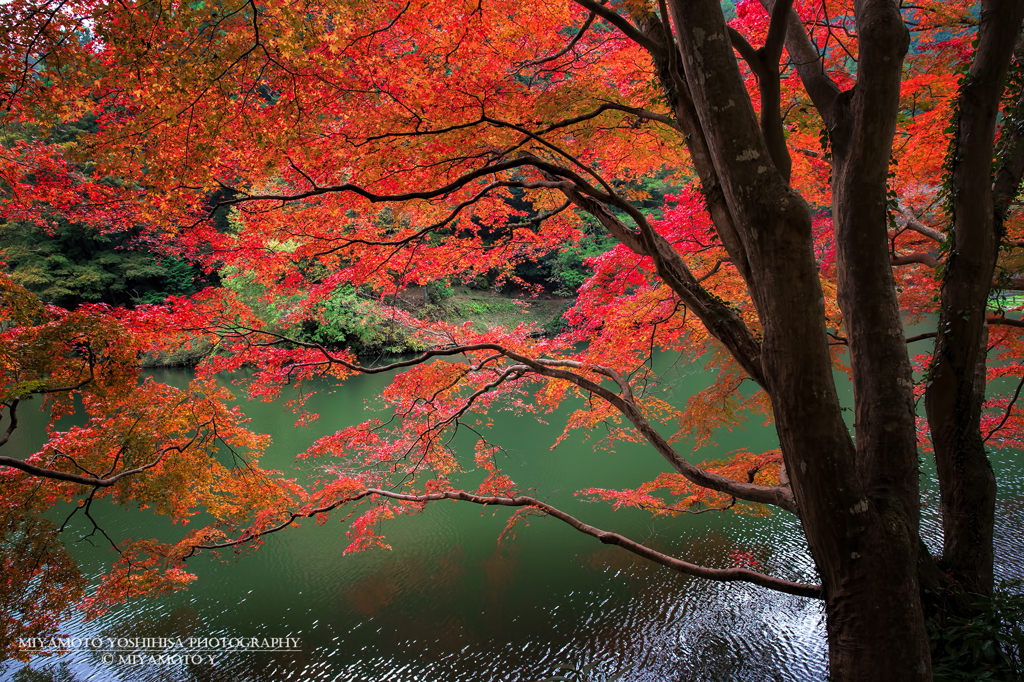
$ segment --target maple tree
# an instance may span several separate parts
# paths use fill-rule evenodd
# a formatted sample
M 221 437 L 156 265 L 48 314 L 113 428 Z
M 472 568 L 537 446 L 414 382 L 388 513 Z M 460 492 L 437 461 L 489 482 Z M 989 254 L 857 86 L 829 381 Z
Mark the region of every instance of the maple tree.
M 992 590 L 995 483 L 985 447 L 1020 447 L 1024 433 L 1014 396 L 985 396 L 991 378 L 1021 376 L 1020 320 L 987 310 L 993 290 L 1017 288 L 1021 229 L 1016 200 L 1023 170 L 1021 0 L 900 4 L 884 0 L 739 2 L 727 23 L 721 4 L 709 0 L 518 2 L 115 3 L 12 1 L 0 11 L 5 121 L 27 131 L 0 158 L 5 217 L 51 229 L 54 214 L 109 234 L 134 229 L 147 247 L 234 276 L 253 277 L 285 311 L 270 325 L 226 287 L 126 311 L 90 304 L 70 312 L 42 305 L 4 276 L 2 415 L 14 432 L 20 400 L 42 394 L 57 420 L 80 399 L 89 425 L 57 433 L 35 456 L 0 458 L 7 542 L 35 543 L 37 574 L 7 588 L 4 599 L 20 601 L 6 632 L 40 632 L 54 626 L 36 593 L 86 589 L 39 516 L 58 500 L 90 501 L 105 494 L 185 520 L 205 508 L 219 520 L 169 546 L 146 541 L 120 548 L 121 558 L 84 603 L 90 609 L 188 584 L 182 561 L 200 551 L 254 544 L 301 518 L 353 512 L 350 550 L 384 545 L 380 523 L 446 499 L 543 513 L 674 570 L 715 580 L 740 580 L 825 601 L 831 679 L 931 680 L 926 617 L 939 619 Z M 822 584 L 802 584 L 742 567 L 701 567 L 592 526 L 522 492 L 501 470 L 485 428 L 487 411 L 498 404 L 541 415 L 580 396 L 565 432 L 608 423 L 610 438 L 648 443 L 672 470 L 635 490 L 584 490 L 583 495 L 662 513 L 760 504 L 800 518 Z M 384 307 L 405 287 L 489 277 L 515 285 L 515 266 L 581 241 L 584 221 L 600 225 L 617 245 L 588 261 L 592 269 L 560 334 L 548 339 L 527 326 L 487 330 L 423 320 L 395 306 L 388 313 L 430 351 L 391 364 L 365 367 L 351 351 L 289 336 L 288 328 L 325 319 L 329 297 L 344 286 L 376 292 Z M 299 455 L 324 461 L 319 481 L 309 487 L 254 465 L 264 441 L 250 433 L 213 377 L 248 365 L 250 397 L 275 401 L 284 385 L 370 373 L 397 373 L 383 396 L 395 417 L 340 430 Z M 654 348 L 709 358 L 717 380 L 679 409 L 646 390 Z M 678 447 L 700 448 L 751 411 L 775 422 L 780 449 L 694 465 Z M 185 393 L 137 379 L 137 353 L 205 341 L 216 346 Z M 934 451 L 941 497 L 943 552 L 934 558 L 919 539 L 919 455 Z M 681 187 L 656 218 L 640 209 L 642 179 L 660 174 Z M 480 437 L 471 463 L 448 446 L 453 431 L 471 424 Z M 837 399 L 834 368 L 853 379 L 854 423 L 848 426 Z M 96 129 L 60 145 L 46 136 L 83 116 L 96 118 Z M 479 488 L 460 489 L 458 472 L 473 465 L 489 473 Z M 907 321 L 933 321 L 933 331 L 907 339 Z M 246 460 L 244 468 L 217 460 L 216 446 Z

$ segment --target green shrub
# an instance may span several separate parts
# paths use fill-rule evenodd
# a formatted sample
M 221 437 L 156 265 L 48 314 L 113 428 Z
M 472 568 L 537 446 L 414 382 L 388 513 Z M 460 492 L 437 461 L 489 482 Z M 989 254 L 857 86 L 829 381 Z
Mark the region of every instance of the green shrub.
M 1024 631 L 1021 626 L 1024 621 L 1024 596 L 1021 592 L 1022 584 L 1019 580 L 1001 582 L 992 597 L 981 598 L 973 605 L 979 610 L 972 618 L 948 617 L 944 626 L 930 628 L 934 678 L 935 682 L 963 682 L 979 680 L 998 680 L 1002 682 L 1024 681 Z
M 591 269 L 585 265 L 584 260 L 601 254 L 611 249 L 617 242 L 601 233 L 587 234 L 578 243 L 558 252 L 550 257 L 550 271 L 549 282 L 555 294 L 561 296 L 573 297 L 577 294 L 579 287 L 587 281 L 592 273 Z
M 318 343 L 333 349 L 350 348 L 357 353 L 402 353 L 424 349 L 424 345 L 412 336 L 411 332 L 396 322 L 377 302 L 362 295 L 351 285 L 340 286 L 325 300 L 318 305 L 314 317 L 293 324 L 285 318 L 293 309 L 297 297 L 285 297 L 267 300 L 266 288 L 249 273 L 242 274 L 224 269 L 224 286 L 236 292 L 260 319 L 278 333 L 303 341 Z
M 44 301 L 71 309 L 83 303 L 101 302 L 113 305 L 161 303 L 170 295 L 189 295 L 208 285 L 217 283 L 216 277 L 207 276 L 195 265 L 171 256 L 156 254 L 135 243 L 138 230 L 104 234 L 91 227 L 56 218 L 56 226 L 51 234 L 29 223 L 11 222 L 0 225 L 0 246 L 12 279 L 39 296 Z
M 335 290 L 332 296 L 319 305 L 316 320 L 309 320 L 303 324 L 297 335 L 302 340 L 316 342 L 328 347 L 337 348 L 349 347 L 357 353 L 383 352 L 396 353 L 423 350 L 424 344 L 412 336 L 411 332 L 400 325 L 375 301 L 363 298 L 354 287 L 346 285 Z
M 427 297 L 431 304 L 436 305 L 440 305 L 446 300 L 452 297 L 454 292 L 448 282 L 444 281 L 435 281 L 426 285 L 426 289 Z

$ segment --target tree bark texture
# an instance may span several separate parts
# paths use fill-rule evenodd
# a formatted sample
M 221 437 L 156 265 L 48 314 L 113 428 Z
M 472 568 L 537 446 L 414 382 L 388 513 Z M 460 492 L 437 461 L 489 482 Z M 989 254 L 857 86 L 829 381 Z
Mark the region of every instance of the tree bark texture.
M 898 105 L 902 58 L 910 41 L 894 2 L 861 2 L 857 8 L 861 53 L 856 88 L 831 98 L 830 115 L 836 147 L 834 206 L 843 311 L 849 329 L 857 415 L 856 448 L 842 419 L 829 357 L 823 296 L 812 246 L 810 210 L 773 161 L 743 84 L 719 3 L 708 1 L 669 4 L 681 55 L 680 61 L 706 149 L 694 150 L 709 157 L 736 237 L 722 242 L 745 260 L 743 273 L 763 326 L 761 354 L 765 389 L 771 398 L 780 442 L 802 522 L 825 592 L 832 680 L 930 680 L 930 660 L 916 573 L 918 546 L 918 472 L 911 375 L 886 245 L 886 179 Z
M 1002 235 L 1001 222 L 996 220 L 993 209 L 993 177 L 994 135 L 1002 91 L 1024 11 L 1024 3 L 1019 0 L 986 0 L 982 5 L 978 47 L 958 97 L 958 119 L 951 148 L 952 204 L 952 226 L 948 238 L 949 249 L 941 289 L 941 308 L 926 397 L 926 405 L 938 473 L 944 538 L 941 564 L 949 576 L 966 592 L 986 595 L 992 592 L 994 508 L 996 486 L 980 427 L 981 407 L 984 399 L 986 310 Z M 1014 185 L 1019 186 L 1019 171 Z

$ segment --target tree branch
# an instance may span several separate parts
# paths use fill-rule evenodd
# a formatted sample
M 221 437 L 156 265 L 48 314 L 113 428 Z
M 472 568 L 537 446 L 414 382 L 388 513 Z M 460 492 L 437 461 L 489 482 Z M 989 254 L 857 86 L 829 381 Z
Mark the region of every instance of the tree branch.
M 783 0 L 775 2 L 770 12 L 770 19 L 769 28 L 763 48 L 763 58 L 766 65 L 773 66 L 777 71 L 788 31 L 790 12 L 794 0 Z
M 1022 377 L 1016 388 L 1013 396 L 1006 409 L 1002 419 L 983 439 L 983 441 L 987 441 L 994 433 L 1001 429 L 1008 419 L 1010 415 L 1014 405 L 1018 398 L 1024 385 L 1024 377 Z
M 840 89 L 825 70 L 823 57 L 811 42 L 803 25 L 795 12 L 789 10 L 788 15 L 789 24 L 785 39 L 785 45 L 801 79 L 815 107 L 820 113 L 828 128 L 834 127 L 835 123 L 833 107 L 840 93 Z M 776 0 L 761 0 L 762 4 L 772 15 Z
M 594 0 L 574 0 L 577 4 L 593 13 L 598 15 L 617 28 L 626 36 L 649 51 L 652 55 L 657 56 L 663 54 L 665 46 L 653 40 L 622 16 L 610 8 Z
M 474 180 L 502 171 L 529 165 L 530 161 L 520 158 L 493 163 L 489 163 L 480 168 L 466 173 L 447 184 L 434 189 L 395 194 L 377 194 L 359 185 L 348 183 L 319 187 L 301 192 L 289 194 L 246 194 L 242 196 L 217 202 L 209 215 L 221 207 L 232 206 L 255 201 L 276 201 L 284 203 L 302 200 L 330 193 L 346 192 L 356 194 L 373 203 L 398 202 L 416 199 L 432 199 L 444 196 L 467 185 Z
M 891 257 L 890 264 L 894 266 L 913 264 L 923 264 L 929 267 L 936 268 L 939 264 L 938 259 L 927 253 L 915 253 L 907 255 Z
M 517 188 L 526 189 L 549 188 L 550 185 L 508 181 L 498 181 L 485 186 L 472 197 L 455 205 L 451 211 L 443 219 L 425 227 L 405 237 L 391 240 L 371 240 L 352 237 L 326 237 L 326 241 L 342 241 L 340 245 L 312 254 L 318 256 L 327 255 L 356 244 L 368 246 L 405 246 L 430 234 L 444 227 L 456 219 L 464 209 L 475 204 L 496 188 Z M 529 220 L 507 224 L 507 227 L 516 227 L 537 224 L 567 209 L 571 202 L 565 202 L 559 207 L 548 212 L 542 213 Z
M 186 558 L 193 556 L 196 550 L 206 549 L 217 550 L 243 544 L 263 535 L 278 531 L 290 525 L 298 518 L 307 518 L 330 511 L 346 504 L 373 496 L 409 503 L 420 504 L 445 500 L 464 501 L 486 506 L 532 507 L 567 524 L 579 532 L 592 536 L 603 543 L 619 546 L 634 554 L 683 574 L 724 582 L 747 582 L 777 591 L 802 597 L 822 598 L 821 586 L 798 583 L 766 575 L 746 568 L 714 569 L 687 562 L 656 551 L 616 533 L 602 530 L 587 524 L 545 502 L 526 496 L 506 497 L 477 495 L 461 491 L 453 491 L 421 495 L 413 495 L 372 488 L 360 493 L 321 507 L 290 514 L 286 521 L 266 530 L 245 534 L 237 540 L 209 545 L 195 545 Z
M 520 354 L 496 343 L 480 343 L 430 350 L 416 357 L 379 367 L 364 367 L 336 356 L 320 343 L 299 341 L 271 331 L 238 328 L 224 331 L 224 335 L 246 338 L 256 335 L 267 336 L 276 344 L 284 342 L 319 351 L 325 357 L 325 363 L 336 363 L 356 373 L 375 374 L 421 364 L 430 358 L 458 355 L 481 350 L 495 351 L 527 368 L 535 374 L 567 381 L 607 401 L 624 415 L 665 460 L 679 473 L 696 485 L 728 494 L 752 502 L 776 506 L 796 514 L 796 505 L 790 488 L 782 486 L 765 486 L 739 481 L 708 472 L 687 462 L 671 445 L 644 417 L 634 402 L 631 390 L 623 378 L 613 369 L 596 365 L 585 365 L 573 360 L 533 358 Z M 621 393 L 617 393 L 580 374 L 562 369 L 563 367 L 593 371 L 611 379 L 620 387 Z
M 597 15 L 592 10 L 583 25 L 570 41 L 569 43 L 555 53 L 546 57 L 526 62 L 523 66 L 538 66 L 542 64 L 556 60 L 571 51 L 589 28 Z
M 99 488 L 108 487 L 125 477 L 141 473 L 158 465 L 167 453 L 173 451 L 182 452 L 192 445 L 198 437 L 198 434 L 181 446 L 171 446 L 160 450 L 156 459 L 145 465 L 128 470 L 123 471 L 108 477 L 85 476 L 37 466 L 12 457 L 0 456 L 0 466 L 5 466 L 17 469 L 38 477 L 80 484 Z
M 0 439 L 0 447 L 6 444 L 18 425 L 17 408 L 20 401 L 16 397 L 8 407 L 11 422 L 2 439 Z
M 765 144 L 778 171 L 788 183 L 791 176 L 792 160 L 786 143 L 781 114 L 781 92 L 779 64 L 788 24 L 787 19 L 793 0 L 779 0 L 772 7 L 770 25 L 765 45 L 760 49 L 754 50 L 741 34 L 731 27 L 727 27 L 731 41 L 757 77 L 760 96 L 760 125 Z
M 760 359 L 760 345 L 741 317 L 735 311 L 713 296 L 700 285 L 679 254 L 666 239 L 650 226 L 645 217 L 630 205 L 614 197 L 597 192 L 574 173 L 563 168 L 538 161 L 534 165 L 551 179 L 563 178 L 572 181 L 561 188 L 566 197 L 598 219 L 612 235 L 637 254 L 651 257 L 659 275 L 691 311 L 695 313 L 712 335 L 723 343 L 740 365 L 755 382 L 764 387 L 765 381 Z M 606 199 L 627 212 L 640 229 L 639 233 L 625 225 L 602 204 Z
M 659 122 L 671 127 L 682 132 L 678 122 L 674 120 L 668 115 L 661 114 L 644 109 L 613 102 L 607 102 L 600 105 L 609 109 L 617 110 L 632 114 L 642 118 Z
M 906 207 L 900 204 L 899 210 L 906 220 L 906 227 L 915 231 L 940 243 L 946 241 L 946 235 L 942 232 L 924 224 Z
M 986 319 L 987 324 L 992 325 L 1002 325 L 1020 328 L 1024 328 L 1024 319 L 1018 320 L 997 316 L 988 316 Z
M 706 135 L 700 124 L 694 103 L 681 64 L 682 57 L 673 37 L 669 13 L 665 0 L 659 0 L 660 19 L 653 13 L 638 14 L 635 19 L 645 34 L 667 46 L 665 54 L 654 57 L 654 63 L 670 107 L 684 136 L 686 146 L 699 177 L 705 201 L 716 230 L 732 261 L 741 275 L 750 284 L 749 270 L 746 249 L 724 195 L 717 169 L 714 164 Z
M 756 49 L 752 46 L 740 32 L 731 26 L 727 26 L 731 42 L 733 46 L 758 78 L 760 80 L 762 67 L 761 60 Z

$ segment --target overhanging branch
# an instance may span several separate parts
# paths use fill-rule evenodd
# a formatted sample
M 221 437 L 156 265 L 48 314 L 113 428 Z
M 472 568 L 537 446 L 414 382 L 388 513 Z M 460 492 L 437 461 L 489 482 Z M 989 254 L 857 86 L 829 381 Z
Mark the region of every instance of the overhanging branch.
M 602 543 L 619 546 L 634 554 L 683 574 L 724 582 L 746 582 L 777 591 L 803 597 L 822 598 L 821 586 L 798 583 L 770 576 L 745 568 L 715 569 L 684 561 L 654 550 L 617 533 L 602 530 L 585 523 L 545 502 L 526 496 L 506 497 L 477 495 L 461 491 L 453 491 L 421 495 L 413 495 L 378 489 L 368 489 L 363 492 L 321 507 L 290 514 L 287 520 L 267 530 L 244 534 L 237 540 L 209 545 L 195 545 L 190 553 L 185 558 L 191 557 L 196 550 L 205 549 L 218 550 L 240 545 L 251 541 L 263 535 L 278 531 L 291 525 L 296 519 L 326 513 L 346 504 L 370 497 L 381 497 L 407 503 L 421 504 L 445 500 L 464 501 L 486 506 L 532 507 L 567 524 L 576 530 L 597 539 Z
M 413 358 L 378 367 L 365 367 L 336 356 L 320 343 L 299 341 L 271 331 L 237 328 L 222 332 L 227 336 L 233 336 L 255 346 L 288 343 L 318 351 L 324 356 L 324 364 L 338 364 L 356 373 L 377 374 L 420 364 L 434 357 L 453 356 L 481 350 L 495 351 L 528 369 L 534 374 L 567 381 L 607 401 L 624 415 L 666 461 L 679 473 L 696 485 L 752 502 L 776 506 L 796 514 L 797 508 L 791 489 L 786 486 L 764 486 L 732 479 L 706 471 L 687 462 L 645 418 L 635 403 L 628 383 L 615 370 L 597 365 L 588 365 L 572 360 L 531 358 L 494 343 L 479 343 L 432 350 Z M 595 372 L 612 380 L 621 390 L 617 393 L 572 369 Z M 261 336 L 269 338 L 267 343 L 251 340 Z
M 563 179 L 569 182 L 560 188 L 568 199 L 598 219 L 609 232 L 635 253 L 651 257 L 660 276 L 691 311 L 695 313 L 713 336 L 722 342 L 749 376 L 763 388 L 766 384 L 760 357 L 760 345 L 739 314 L 701 286 L 679 254 L 666 239 L 651 226 L 644 215 L 617 196 L 599 191 L 571 170 L 536 159 L 533 165 L 547 178 L 553 181 Z M 611 205 L 627 213 L 640 231 L 632 229 L 610 212 L 605 204 Z
M 130 476 L 142 473 L 157 466 L 164 458 L 167 453 L 174 451 L 181 453 L 190 447 L 198 437 L 198 433 L 182 446 L 171 446 L 161 449 L 154 460 L 144 465 L 119 472 L 111 476 L 103 477 L 76 474 L 34 465 L 12 457 L 0 456 L 0 467 L 5 466 L 20 470 L 34 476 L 100 488 L 109 487 L 121 479 Z

